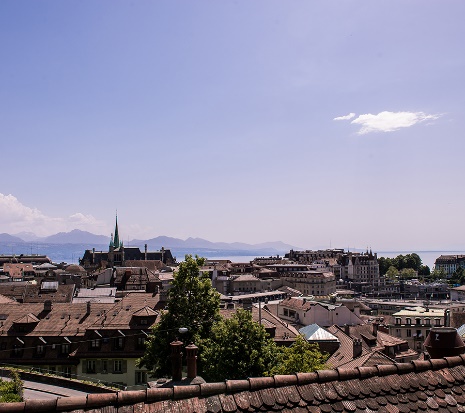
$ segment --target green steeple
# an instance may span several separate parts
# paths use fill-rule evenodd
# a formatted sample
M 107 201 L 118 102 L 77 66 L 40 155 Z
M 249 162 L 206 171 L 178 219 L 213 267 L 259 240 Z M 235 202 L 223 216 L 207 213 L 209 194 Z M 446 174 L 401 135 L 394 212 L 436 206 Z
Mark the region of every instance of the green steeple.
M 115 232 L 114 234 L 113 243 L 115 247 L 116 248 L 117 248 L 121 246 L 119 238 L 118 225 L 117 218 L 117 214 L 116 216 Z

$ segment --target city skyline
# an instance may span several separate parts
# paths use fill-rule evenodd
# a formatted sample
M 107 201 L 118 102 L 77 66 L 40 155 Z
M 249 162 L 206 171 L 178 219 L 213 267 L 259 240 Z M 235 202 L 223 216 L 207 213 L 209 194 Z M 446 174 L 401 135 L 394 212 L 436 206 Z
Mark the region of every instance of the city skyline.
M 109 236 L 113 229 L 116 209 L 123 239 L 145 239 L 162 235 L 184 239 L 194 236 L 216 242 L 260 243 L 278 241 L 304 248 L 370 248 L 374 250 L 465 250 L 461 235 L 465 228 L 461 213 L 465 206 L 465 194 L 460 190 L 465 168 L 463 160 L 465 121 L 465 57 L 463 49 L 465 4 L 460 1 L 434 2 L 305 1 L 143 2 L 19 2 L 7 0 L 0 3 L 0 34 L 3 58 L 0 67 L 0 133 L 4 150 L 0 197 L 0 233 L 33 232 L 40 237 L 78 229 Z

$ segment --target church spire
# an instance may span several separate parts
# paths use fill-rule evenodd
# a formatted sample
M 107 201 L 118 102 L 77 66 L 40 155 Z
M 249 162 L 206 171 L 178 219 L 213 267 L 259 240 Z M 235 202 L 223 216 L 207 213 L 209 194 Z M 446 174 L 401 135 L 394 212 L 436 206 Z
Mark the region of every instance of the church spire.
M 115 247 L 116 248 L 120 247 L 120 243 L 119 236 L 118 228 L 117 213 L 116 215 L 115 232 L 114 234 L 113 243 Z

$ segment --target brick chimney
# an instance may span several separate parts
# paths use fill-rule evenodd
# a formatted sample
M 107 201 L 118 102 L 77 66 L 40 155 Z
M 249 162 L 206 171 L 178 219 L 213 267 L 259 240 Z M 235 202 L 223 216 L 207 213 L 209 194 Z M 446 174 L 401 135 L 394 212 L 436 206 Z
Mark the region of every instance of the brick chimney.
M 197 359 L 198 347 L 192 343 L 185 347 L 186 352 L 187 364 L 187 378 L 189 379 L 193 379 L 198 376 L 197 375 Z
M 379 325 L 377 321 L 375 321 L 372 323 L 373 329 L 373 336 L 377 337 L 378 329 L 379 329 Z
M 354 359 L 362 355 L 362 343 L 361 339 L 353 339 L 353 357 Z
M 52 309 L 52 301 L 50 300 L 45 300 L 44 303 L 44 308 L 43 310 L 47 312 L 50 312 Z
M 183 354 L 182 349 L 183 342 L 177 340 L 170 343 L 171 349 L 172 374 L 172 381 L 182 381 L 182 358 Z

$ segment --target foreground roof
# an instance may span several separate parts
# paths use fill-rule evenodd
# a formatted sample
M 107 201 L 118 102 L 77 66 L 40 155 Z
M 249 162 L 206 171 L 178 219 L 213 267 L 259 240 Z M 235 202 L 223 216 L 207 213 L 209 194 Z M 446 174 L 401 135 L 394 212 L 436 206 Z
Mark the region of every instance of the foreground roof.
M 32 412 L 47 411 L 108 413 L 165 412 L 180 412 L 184 413 L 199 412 L 256 412 L 260 411 L 328 413 L 353 412 L 405 413 L 410 412 L 465 412 L 465 355 L 457 356 L 431 360 L 417 360 L 405 363 L 348 369 L 344 368 L 292 375 L 256 378 L 245 380 L 230 380 L 225 382 L 157 388 L 138 391 L 124 391 L 108 394 L 94 394 L 50 400 L 29 400 L 19 403 L 0 404 L 0 412 Z

